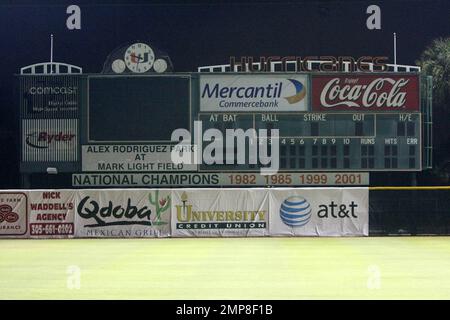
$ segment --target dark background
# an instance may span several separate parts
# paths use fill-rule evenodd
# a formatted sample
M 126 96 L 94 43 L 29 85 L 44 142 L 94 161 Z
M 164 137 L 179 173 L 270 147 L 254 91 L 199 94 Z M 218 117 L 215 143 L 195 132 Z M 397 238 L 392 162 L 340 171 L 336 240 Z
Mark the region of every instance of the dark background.
M 82 66 L 84 73 L 99 73 L 108 54 L 123 43 L 134 40 L 148 41 L 168 53 L 172 60 L 175 72 L 196 71 L 198 66 L 229 63 L 229 56 L 292 56 L 323 55 L 360 57 L 364 55 L 389 57 L 389 63 L 393 63 L 393 32 L 397 33 L 397 64 L 415 65 L 424 49 L 436 38 L 450 36 L 450 0 L 336 1 L 169 1 L 4 1 L 0 1 L 0 35 L 1 43 L 0 80 L 0 188 L 14 188 L 20 186 L 18 163 L 18 97 L 14 96 L 14 76 L 21 67 L 35 63 L 49 61 L 50 43 L 50 34 L 54 34 L 54 61 Z M 72 3 L 81 7 L 81 30 L 67 30 L 66 25 L 66 7 Z M 371 3 L 381 7 L 381 30 L 368 30 L 366 26 L 366 9 Z M 401 174 L 383 175 L 388 183 L 394 183 L 398 179 L 405 180 Z M 419 183 L 437 183 L 423 172 L 419 177 Z
M 132 77 L 91 78 L 89 82 L 89 139 L 99 143 L 103 141 L 167 141 L 176 128 L 190 128 L 190 111 L 187 107 L 183 112 L 176 112 L 178 106 L 190 106 L 190 80 L 186 78 L 173 78 L 169 77 L 159 78 L 151 77 L 147 78 Z M 153 120 L 148 124 L 148 119 Z M 130 91 L 133 94 L 125 94 Z M 177 92 L 176 96 L 172 92 Z

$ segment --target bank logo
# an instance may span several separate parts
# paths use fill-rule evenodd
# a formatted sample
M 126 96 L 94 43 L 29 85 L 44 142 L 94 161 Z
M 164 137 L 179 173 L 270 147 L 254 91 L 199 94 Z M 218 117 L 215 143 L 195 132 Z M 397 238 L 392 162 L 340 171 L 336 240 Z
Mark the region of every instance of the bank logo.
M 304 198 L 299 196 L 291 196 L 283 201 L 280 208 L 280 217 L 283 223 L 291 227 L 300 227 L 306 225 L 310 220 L 312 211 L 311 206 L 308 201 Z
M 13 223 L 18 221 L 19 220 L 19 216 L 17 213 L 13 212 L 13 208 L 9 205 L 5 204 L 1 204 L 0 207 L 0 224 L 4 222 L 9 223 Z
M 286 79 L 289 81 L 293 84 L 295 88 L 296 94 L 285 98 L 288 102 L 290 104 L 294 104 L 299 102 L 305 98 L 306 94 L 306 89 L 304 85 L 299 81 L 294 79 Z
M 237 111 L 245 111 L 262 110 L 266 112 L 275 111 L 308 111 L 307 86 L 307 80 L 306 76 L 295 76 L 288 77 L 276 75 L 269 78 L 259 76 L 243 75 L 230 75 L 226 76 L 212 75 L 200 77 L 200 111 L 216 111 L 220 110 Z
M 182 205 L 175 205 L 177 217 L 176 229 L 181 229 L 233 229 L 266 229 L 266 218 L 267 212 L 264 210 L 255 210 L 237 209 L 237 210 L 221 208 L 218 210 L 194 210 L 193 205 L 189 203 L 187 192 L 183 192 L 180 197 Z

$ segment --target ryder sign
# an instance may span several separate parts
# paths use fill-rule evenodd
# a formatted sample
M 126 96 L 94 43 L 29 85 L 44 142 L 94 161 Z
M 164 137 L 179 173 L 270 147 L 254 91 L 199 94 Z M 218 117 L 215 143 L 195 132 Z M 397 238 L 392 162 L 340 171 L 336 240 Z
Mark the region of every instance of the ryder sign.
M 378 111 L 387 111 L 412 112 L 419 111 L 419 80 L 417 75 L 395 75 L 380 74 L 376 75 L 336 75 L 312 76 L 312 101 L 313 111 L 365 111 L 369 112 Z

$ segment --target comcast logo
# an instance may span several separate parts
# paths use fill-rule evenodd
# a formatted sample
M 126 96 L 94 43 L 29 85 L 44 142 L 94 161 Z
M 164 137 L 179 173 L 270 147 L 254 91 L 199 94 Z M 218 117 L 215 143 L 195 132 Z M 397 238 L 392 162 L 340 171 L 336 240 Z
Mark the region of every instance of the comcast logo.
M 306 225 L 310 221 L 311 215 L 311 207 L 309 203 L 305 198 L 298 196 L 291 196 L 283 201 L 280 208 L 280 217 L 284 224 L 293 227 L 300 227 Z

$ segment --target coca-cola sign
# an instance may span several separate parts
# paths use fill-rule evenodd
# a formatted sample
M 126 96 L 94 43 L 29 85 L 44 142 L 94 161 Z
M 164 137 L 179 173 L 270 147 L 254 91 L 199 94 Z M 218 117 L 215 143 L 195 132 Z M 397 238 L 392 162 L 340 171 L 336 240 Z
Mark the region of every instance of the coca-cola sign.
M 354 112 L 365 111 L 398 111 L 402 112 L 409 111 L 419 111 L 419 83 L 418 76 L 414 75 L 384 75 L 367 75 L 349 76 L 341 75 L 333 76 L 329 75 L 323 76 L 313 76 L 312 81 L 312 100 L 313 110 L 318 111 L 350 111 Z

